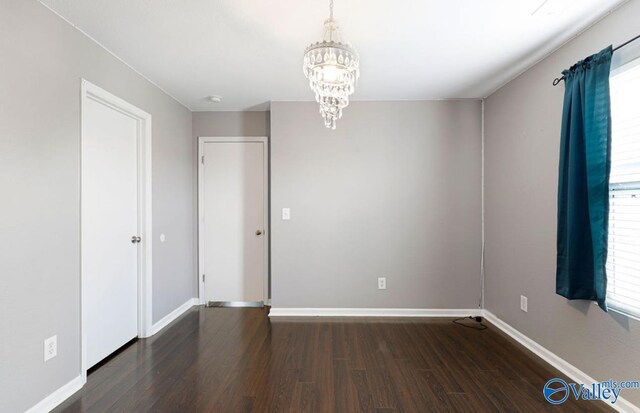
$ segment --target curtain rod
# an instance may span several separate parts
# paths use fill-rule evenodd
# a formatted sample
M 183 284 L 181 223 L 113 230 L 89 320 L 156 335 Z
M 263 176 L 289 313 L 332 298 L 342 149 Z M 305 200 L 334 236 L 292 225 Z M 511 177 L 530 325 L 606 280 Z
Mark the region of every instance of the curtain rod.
M 631 43 L 636 40 L 640 39 L 640 35 L 637 36 L 633 38 L 614 48 L 613 51 L 614 52 L 623 47 Z M 553 86 L 557 86 L 561 81 L 565 79 L 565 78 L 563 75 L 562 77 L 554 79 L 553 84 Z

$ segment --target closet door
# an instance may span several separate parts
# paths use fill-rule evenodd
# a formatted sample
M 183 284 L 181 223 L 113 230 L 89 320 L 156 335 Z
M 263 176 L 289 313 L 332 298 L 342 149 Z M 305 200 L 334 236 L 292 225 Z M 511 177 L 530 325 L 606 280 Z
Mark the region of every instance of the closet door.
M 139 247 L 138 228 L 138 155 L 138 122 L 122 112 L 94 99 L 87 99 L 83 106 L 82 171 L 82 248 L 83 296 L 85 313 L 86 367 L 90 368 L 123 345 L 137 336 L 138 326 L 138 251 Z

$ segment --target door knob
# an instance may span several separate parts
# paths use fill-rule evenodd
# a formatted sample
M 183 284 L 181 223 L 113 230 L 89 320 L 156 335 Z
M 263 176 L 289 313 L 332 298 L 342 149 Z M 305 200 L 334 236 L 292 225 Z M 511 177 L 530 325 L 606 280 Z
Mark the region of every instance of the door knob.
M 131 241 L 133 243 L 140 243 L 141 241 L 141 237 L 137 236 L 132 236 Z
M 258 235 L 256 236 L 262 235 L 263 232 L 260 230 L 256 230 L 255 234 Z

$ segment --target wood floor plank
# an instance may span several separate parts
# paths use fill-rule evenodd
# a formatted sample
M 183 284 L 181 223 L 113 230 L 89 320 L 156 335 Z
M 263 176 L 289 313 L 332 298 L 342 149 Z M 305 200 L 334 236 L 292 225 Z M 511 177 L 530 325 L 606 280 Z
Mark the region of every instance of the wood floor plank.
M 552 406 L 542 397 L 542 388 L 549 378 L 566 377 L 494 328 L 480 331 L 453 324 L 450 319 L 355 319 L 351 318 L 270 320 L 266 309 L 210 308 L 196 307 L 151 339 L 140 339 L 121 351 L 90 374 L 85 387 L 58 407 L 54 412 L 155 412 L 236 412 L 240 413 L 287 412 L 301 413 L 364 412 L 388 413 L 393 412 L 611 412 L 603 402 L 568 401 L 560 406 Z
M 364 370 L 350 370 L 349 374 L 350 378 L 354 385 L 356 389 L 356 393 L 358 398 L 359 410 L 361 412 L 372 412 L 374 409 L 372 393 Z

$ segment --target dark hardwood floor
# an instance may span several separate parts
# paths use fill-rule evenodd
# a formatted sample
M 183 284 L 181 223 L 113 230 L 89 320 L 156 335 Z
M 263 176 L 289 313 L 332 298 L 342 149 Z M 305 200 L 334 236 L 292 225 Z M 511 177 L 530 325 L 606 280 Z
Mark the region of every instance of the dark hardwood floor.
M 57 408 L 56 412 L 422 412 L 610 412 L 602 402 L 568 401 L 558 407 L 547 403 L 542 396 L 542 388 L 548 379 L 562 375 L 490 326 L 483 332 L 453 324 L 450 319 L 302 319 L 269 321 L 266 309 L 244 309 L 196 307 L 154 337 L 135 342 L 90 374 L 85 387 Z

